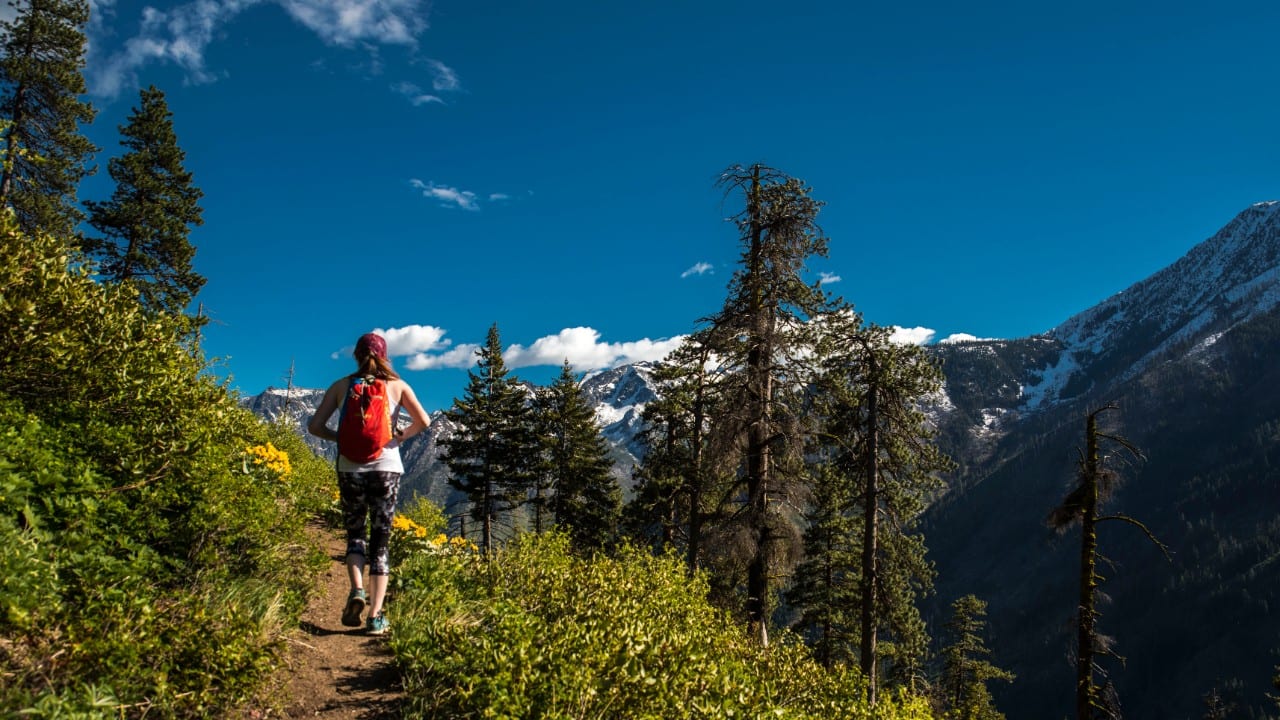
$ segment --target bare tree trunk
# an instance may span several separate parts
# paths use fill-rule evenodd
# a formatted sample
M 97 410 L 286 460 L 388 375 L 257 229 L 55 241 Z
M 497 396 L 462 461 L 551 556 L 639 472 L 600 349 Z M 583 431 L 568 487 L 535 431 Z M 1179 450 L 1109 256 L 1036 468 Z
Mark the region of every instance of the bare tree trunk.
M 1098 500 L 1098 437 L 1096 413 L 1087 417 L 1086 448 L 1084 474 L 1082 479 L 1084 492 L 1081 521 L 1082 527 L 1081 569 L 1079 594 L 1077 656 L 1077 690 L 1076 694 L 1077 720 L 1092 720 L 1097 698 L 1097 690 L 1093 681 L 1093 657 L 1096 628 L 1095 592 L 1098 582 L 1096 573 L 1097 535 L 1096 528 Z
M 878 372 L 874 353 L 869 352 L 867 410 L 866 485 L 865 489 L 861 593 L 861 629 L 860 668 L 867 682 L 867 701 L 873 707 L 876 702 L 877 683 L 876 670 L 876 612 L 877 566 L 878 474 L 879 437 L 878 432 Z
M 703 428 L 705 409 L 705 364 L 709 350 L 704 346 L 701 353 L 698 371 L 698 378 L 693 409 L 693 424 L 691 429 L 692 469 L 692 478 L 689 495 L 689 535 L 687 553 L 688 574 L 692 575 L 699 565 L 701 548 L 702 520 L 701 508 L 703 483 Z
M 291 364 L 287 378 L 287 382 L 285 399 L 282 411 L 282 416 L 287 419 L 292 396 L 293 385 L 296 366 L 296 360 L 291 360 Z M 200 312 L 202 312 L 202 303 L 200 307 Z
M 486 479 L 483 499 L 482 526 L 482 536 L 484 544 L 484 553 L 487 559 L 492 556 L 492 522 L 494 510 L 494 485 L 492 480 Z M 486 478 L 490 474 L 486 466 Z
M 755 540 L 754 552 L 748 567 L 747 592 L 748 631 L 758 636 L 764 645 L 768 644 L 767 624 L 768 614 L 768 558 L 772 540 L 767 516 L 770 463 L 769 441 L 772 389 L 769 374 L 772 349 L 769 342 L 769 326 L 761 284 L 763 271 L 763 225 L 761 221 L 760 190 L 760 167 L 755 166 L 747 201 L 751 228 L 747 277 L 753 285 L 747 291 L 750 296 L 747 374 L 749 408 L 746 473 L 749 521 Z

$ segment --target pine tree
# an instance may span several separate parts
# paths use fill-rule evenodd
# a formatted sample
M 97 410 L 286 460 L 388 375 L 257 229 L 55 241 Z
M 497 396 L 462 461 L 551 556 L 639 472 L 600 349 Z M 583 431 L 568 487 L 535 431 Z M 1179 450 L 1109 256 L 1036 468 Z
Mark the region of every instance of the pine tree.
M 191 268 L 195 249 L 188 240 L 191 228 L 202 224 L 202 211 L 198 203 L 203 193 L 193 185 L 192 174 L 184 168 L 185 153 L 180 149 L 164 94 L 153 86 L 140 92 L 140 103 L 120 130 L 126 154 L 109 161 L 108 172 L 117 184 L 110 201 L 85 203 L 90 211 L 89 224 L 103 236 L 86 240 L 86 249 L 99 260 L 101 275 L 112 280 L 132 283 L 139 291 L 142 303 L 151 310 L 181 313 L 206 281 Z
M 1058 507 L 1052 511 L 1047 521 L 1049 526 L 1062 532 L 1077 523 L 1081 524 L 1081 543 L 1077 622 L 1076 675 L 1076 698 L 1077 720 L 1093 720 L 1095 713 L 1110 717 L 1118 716 L 1118 702 L 1109 698 L 1097 681 L 1099 676 L 1105 677 L 1105 671 L 1097 661 L 1098 655 L 1109 655 L 1122 660 L 1111 648 L 1111 643 L 1098 632 L 1097 624 L 1100 614 L 1097 609 L 1098 589 L 1104 579 L 1099 573 L 1098 524 L 1110 520 L 1119 520 L 1137 527 L 1168 556 L 1167 548 L 1155 538 L 1141 522 L 1122 514 L 1101 515 L 1101 507 L 1114 491 L 1119 477 L 1108 465 L 1107 456 L 1102 455 L 1102 442 L 1106 441 L 1135 458 L 1142 457 L 1137 449 L 1123 437 L 1099 431 L 1099 418 L 1103 413 L 1119 409 L 1113 403 L 1088 412 L 1086 419 L 1086 448 L 1081 452 L 1078 464 L 1078 483 Z
M 30 0 L 16 5 L 17 15 L 13 21 L 0 23 L 3 47 L 0 56 L 0 113 L 8 123 L 4 130 L 4 162 L 0 177 L 0 206 L 11 206 L 24 233 L 43 231 L 76 243 L 77 227 L 84 217 L 76 204 L 76 192 L 80 181 L 88 172 L 86 164 L 97 149 L 80 131 L 80 125 L 91 123 L 96 113 L 88 102 L 78 99 L 87 91 L 83 73 L 86 40 L 84 29 L 89 17 L 89 4 L 84 0 Z
M 739 456 L 745 506 L 741 514 L 746 562 L 745 614 L 749 631 L 767 645 L 772 603 L 783 561 L 798 542 L 797 519 L 782 512 L 788 496 L 802 480 L 804 378 L 793 361 L 805 352 L 803 323 L 825 309 L 826 298 L 818 288 L 808 286 L 801 276 L 810 257 L 827 255 L 827 240 L 815 222 L 822 204 L 812 198 L 804 182 L 759 164 L 747 168 L 731 167 L 723 173 L 718 184 L 729 193 L 742 192 L 744 209 L 735 216 L 743 252 L 723 309 L 712 318 L 717 354 L 736 377 L 728 382 L 725 408 L 732 408 L 732 414 L 716 419 L 721 432 L 741 437 Z
M 539 446 L 533 431 L 531 409 L 527 402 L 527 394 L 508 373 L 502 355 L 497 324 L 490 328 L 485 345 L 477 351 L 477 370 L 469 373 L 469 382 L 463 397 L 445 415 L 458 426 L 458 431 L 444 442 L 446 461 L 451 471 L 450 485 L 466 494 L 472 505 L 471 515 L 481 526 L 481 546 L 486 555 L 494 548 L 496 526 L 526 499 L 539 467 Z
M 942 651 L 944 666 L 941 684 L 952 712 L 949 716 L 957 720 L 1003 720 L 1004 716 L 994 708 L 986 682 L 993 680 L 1009 682 L 1015 679 L 1014 675 L 995 666 L 985 659 L 990 653 L 983 638 L 985 627 L 986 603 L 973 595 L 965 595 L 952 604 L 952 616 L 946 624 L 952 642 Z
M 653 374 L 659 397 L 645 406 L 642 416 L 645 424 L 639 438 L 646 449 L 637 472 L 638 484 L 631 515 L 656 532 L 656 546 L 683 549 L 690 574 L 702 565 L 707 532 L 719 519 L 723 505 L 724 482 L 714 463 L 713 434 L 710 422 L 717 414 L 718 376 L 707 369 L 713 346 L 707 330 L 692 333 L 676 350 L 655 366 Z
M 806 517 L 807 525 L 804 537 L 804 560 L 797 566 L 794 583 L 787 592 L 788 602 L 801 612 L 795 628 L 807 639 L 820 663 L 827 668 L 856 661 L 859 628 L 857 612 L 859 583 L 859 519 L 853 504 L 854 492 L 849 486 L 851 480 L 819 457 L 813 465 L 813 503 Z
M 549 507 L 557 525 L 567 530 L 577 547 L 594 550 L 611 544 L 615 537 L 620 516 L 621 492 L 613 475 L 608 446 L 601 435 L 592 411 L 566 359 L 558 378 L 540 394 L 536 421 L 542 435 L 545 465 L 551 488 Z
M 933 569 L 925 558 L 925 543 L 915 524 L 930 497 L 943 486 L 939 475 L 951 466 L 932 442 L 932 431 L 918 407 L 919 399 L 939 389 L 942 375 L 920 347 L 894 344 L 886 327 L 862 326 L 860 318 L 849 309 L 833 311 L 811 325 L 822 335 L 817 347 L 823 371 L 813 391 L 813 413 L 818 419 L 816 455 L 847 481 L 832 487 L 851 494 L 841 500 L 857 508 L 857 589 L 859 666 L 868 681 L 868 701 L 875 704 L 881 661 L 889 664 L 889 680 L 913 687 L 920 678 L 928 639 L 915 600 L 932 589 Z M 882 633 L 890 642 L 880 643 Z

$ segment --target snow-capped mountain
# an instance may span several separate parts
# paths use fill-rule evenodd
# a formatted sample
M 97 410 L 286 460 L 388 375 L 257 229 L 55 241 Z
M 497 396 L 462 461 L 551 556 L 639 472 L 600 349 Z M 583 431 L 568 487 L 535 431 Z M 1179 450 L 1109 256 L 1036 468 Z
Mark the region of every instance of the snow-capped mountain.
M 334 450 L 332 444 L 324 442 L 306 432 L 306 426 L 315 412 L 323 398 L 325 389 L 293 388 L 269 387 L 260 394 L 241 399 L 241 404 L 256 415 L 272 422 L 285 419 L 299 430 L 308 445 L 322 455 L 333 458 Z
M 594 406 L 596 419 L 605 438 L 615 450 L 615 459 L 624 478 L 629 477 L 631 469 L 644 454 L 637 438 L 642 426 L 641 416 L 646 405 L 657 397 L 652 377 L 653 363 L 640 362 L 590 374 L 581 381 L 581 387 L 589 402 Z
M 930 347 L 930 351 L 942 360 L 946 381 L 946 398 L 936 398 L 931 410 L 938 423 L 957 435 L 967 433 L 975 447 L 1000 436 L 1025 416 L 1111 394 L 1152 367 L 1195 353 L 1204 355 L 1223 334 L 1280 306 L 1280 202 L 1263 202 L 1247 208 L 1212 237 L 1198 245 L 1177 262 L 1091 308 L 1077 314 L 1043 335 L 1020 339 L 960 342 Z

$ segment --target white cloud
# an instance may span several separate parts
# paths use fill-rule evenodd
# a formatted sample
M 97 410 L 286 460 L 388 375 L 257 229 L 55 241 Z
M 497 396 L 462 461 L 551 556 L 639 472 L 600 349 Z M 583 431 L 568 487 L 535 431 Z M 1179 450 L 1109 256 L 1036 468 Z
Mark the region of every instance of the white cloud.
M 457 368 L 464 369 L 469 368 L 475 364 L 475 355 L 480 346 L 475 344 L 461 344 L 443 353 L 434 354 L 420 353 L 412 356 L 406 362 L 406 367 L 411 370 L 422 370 L 444 368 Z
M 820 272 L 819 285 L 824 285 L 826 284 L 839 282 L 843 279 L 838 275 L 827 272 Z
M 420 87 L 413 83 L 405 81 L 391 85 L 391 89 L 397 93 L 406 97 L 413 106 L 417 107 L 428 104 L 444 104 L 445 101 L 440 97 L 424 92 Z
M 389 357 L 407 356 L 430 351 L 442 349 L 452 344 L 450 340 L 444 340 L 445 330 L 437 327 L 416 324 L 397 328 L 378 328 L 372 331 L 382 336 L 386 340 Z
M 994 340 L 994 338 L 982 338 L 966 333 L 955 333 L 944 338 L 938 341 L 939 344 L 947 344 L 965 342 L 978 342 Z
M 700 276 L 709 272 L 713 272 L 713 265 L 705 262 L 699 262 L 682 272 L 680 276 L 682 279 L 694 275 Z
M 510 199 L 511 196 L 505 193 L 491 193 L 488 198 L 491 201 L 501 201 Z
M 601 342 L 599 332 L 589 327 L 565 328 L 558 333 L 537 339 L 530 345 L 512 344 L 503 353 L 504 362 L 511 368 L 539 366 L 559 366 L 567 359 L 572 367 L 579 371 L 609 368 L 636 362 L 661 360 L 682 343 L 685 335 L 655 340 L 646 338 L 637 341 L 613 343 Z M 411 355 L 405 363 L 409 370 L 421 370 L 443 368 L 469 368 L 474 365 L 479 345 L 469 343 L 457 345 L 443 352 L 434 352 L 450 345 L 450 341 L 443 339 L 443 331 L 430 326 L 412 326 L 402 329 L 424 346 L 421 351 Z M 394 345 L 392 339 L 395 329 L 386 333 L 390 348 Z M 402 348 L 413 347 L 412 343 L 406 341 Z M 434 343 L 434 347 L 424 347 L 428 343 Z
M 423 196 L 438 200 L 442 206 L 455 207 L 470 211 L 479 211 L 476 193 L 451 187 L 437 185 L 433 182 L 424 182 L 418 179 L 410 179 L 410 185 L 422 191 Z
M 566 359 L 577 370 L 587 370 L 614 367 L 644 360 L 652 361 L 662 359 L 683 342 L 684 336 L 658 340 L 644 339 L 632 342 L 614 343 L 601 343 L 599 332 L 589 326 L 563 329 L 557 334 L 540 338 L 528 347 L 517 344 L 511 345 L 503 354 L 504 360 L 513 368 L 544 365 L 561 365 Z
M 902 344 L 923 345 L 928 343 L 935 335 L 937 331 L 931 329 L 922 327 L 906 328 L 898 326 L 893 326 L 893 331 L 890 338 L 891 342 Z
M 105 48 L 109 33 L 103 22 L 91 22 L 89 43 L 90 49 L 86 72 L 92 94 L 105 97 L 117 97 L 126 87 L 138 85 L 137 71 L 151 62 L 168 62 L 181 67 L 190 83 L 212 82 L 218 76 L 205 66 L 205 51 L 225 26 L 247 9 L 262 4 L 276 5 L 328 45 L 351 48 L 362 47 L 376 54 L 377 48 L 386 44 L 415 48 L 418 36 L 426 30 L 428 5 L 420 0 L 197 0 L 162 10 L 149 6 L 143 8 L 138 34 L 120 43 L 112 43 L 117 49 L 111 54 Z M 101 18 L 111 17 L 108 8 L 114 9 L 114 0 L 95 0 L 94 9 L 102 9 Z M 442 73 L 433 69 L 436 84 Z M 452 74 L 452 81 L 456 89 L 456 74 Z

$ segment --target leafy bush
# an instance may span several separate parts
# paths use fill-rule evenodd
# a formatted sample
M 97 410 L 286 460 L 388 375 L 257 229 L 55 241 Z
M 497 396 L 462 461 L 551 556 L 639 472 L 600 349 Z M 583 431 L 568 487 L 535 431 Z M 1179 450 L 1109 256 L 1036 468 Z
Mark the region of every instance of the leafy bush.
M 397 601 L 390 606 L 396 631 L 390 643 L 404 671 L 410 717 L 489 718 L 920 718 L 931 717 L 923 699 L 899 697 L 882 701 L 874 711 L 860 702 L 865 688 L 855 670 L 824 671 L 800 642 L 787 635 L 767 649 L 756 644 L 722 612 L 707 604 L 705 580 L 687 578 L 682 563 L 674 557 L 655 557 L 647 552 L 624 547 L 616 557 L 575 557 L 565 536 L 528 536 L 496 554 L 490 563 L 475 554 L 419 553 L 397 568 Z
M 34 717 L 206 717 L 246 696 L 277 658 L 281 628 L 293 624 L 324 557 L 304 536 L 304 523 L 330 502 L 331 470 L 285 427 L 265 425 L 237 405 L 224 388 L 207 375 L 189 318 L 144 312 L 128 287 L 97 283 L 88 268 L 53 239 L 20 235 L 9 217 L 0 217 L 0 593 L 0 716 L 21 712 Z

